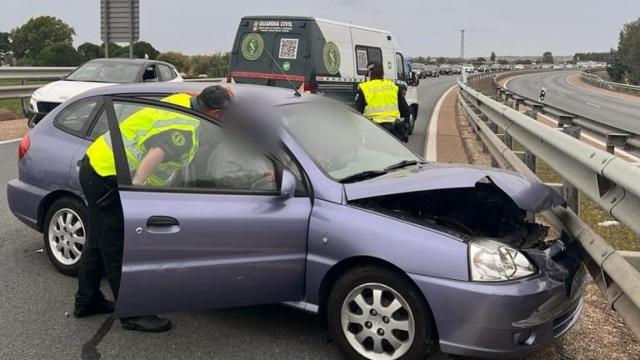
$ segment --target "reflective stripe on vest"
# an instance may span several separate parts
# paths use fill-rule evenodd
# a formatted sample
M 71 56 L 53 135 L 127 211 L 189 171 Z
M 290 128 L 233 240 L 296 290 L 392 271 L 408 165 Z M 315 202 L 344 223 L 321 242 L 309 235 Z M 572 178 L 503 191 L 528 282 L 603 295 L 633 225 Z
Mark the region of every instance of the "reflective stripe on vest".
M 393 122 L 401 116 L 398 105 L 398 87 L 393 81 L 387 80 L 372 80 L 359 84 L 359 88 L 363 93 L 367 104 L 364 111 L 364 115 L 370 118 L 376 123 Z
M 194 158 L 198 145 L 198 136 L 199 120 L 177 112 L 150 107 L 145 107 L 137 111 L 121 122 L 119 126 L 130 170 L 136 170 L 147 151 L 144 144 L 146 140 L 160 133 L 168 131 L 183 131 L 191 134 L 191 148 L 180 161 L 164 162 L 158 165 L 153 174 L 147 179 L 146 184 L 150 185 L 161 186 L 169 182 L 177 171 L 181 169 Z M 86 151 L 91 165 L 95 172 L 101 176 L 111 176 L 116 175 L 115 161 L 111 143 L 110 132 L 106 132 L 92 143 Z M 175 94 L 161 100 L 161 101 L 189 108 L 191 104 L 191 96 L 184 94 Z

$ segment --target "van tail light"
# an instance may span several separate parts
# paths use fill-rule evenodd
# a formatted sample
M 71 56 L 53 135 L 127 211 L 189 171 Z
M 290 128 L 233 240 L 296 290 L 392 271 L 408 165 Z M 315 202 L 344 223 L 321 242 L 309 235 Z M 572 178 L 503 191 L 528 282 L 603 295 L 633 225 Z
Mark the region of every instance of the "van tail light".
M 20 144 L 18 148 L 18 160 L 21 160 L 30 148 L 30 138 L 28 132 L 22 139 Z
M 302 92 L 309 93 L 316 93 L 318 88 L 318 86 L 317 82 L 313 81 L 304 81 L 301 87 Z

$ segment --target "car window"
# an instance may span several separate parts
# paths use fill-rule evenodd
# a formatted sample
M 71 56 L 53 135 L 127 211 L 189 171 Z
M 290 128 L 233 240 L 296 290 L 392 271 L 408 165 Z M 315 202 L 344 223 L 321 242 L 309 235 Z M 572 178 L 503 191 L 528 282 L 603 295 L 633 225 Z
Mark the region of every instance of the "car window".
M 133 184 L 140 187 L 168 187 L 178 189 L 199 189 L 226 192 L 231 191 L 276 192 L 275 165 L 271 159 L 253 149 L 251 145 L 232 137 L 217 125 L 189 114 L 171 109 L 136 103 L 113 101 L 114 107 L 127 157 L 127 165 Z M 163 153 L 160 162 L 145 176 L 142 164 L 159 152 Z
M 146 67 L 144 72 L 143 75 L 143 82 L 158 82 L 159 78 L 155 66 L 151 65 L 151 66 Z
M 397 79 L 400 80 L 406 80 L 404 70 L 404 60 L 402 54 L 398 53 L 397 52 L 395 56 L 396 58 L 396 63 Z
M 367 75 L 367 64 L 372 61 L 376 60 L 382 63 L 382 50 L 379 48 L 369 47 L 357 45 L 355 48 L 356 53 L 357 67 L 357 73 L 360 75 Z
M 163 65 L 158 65 L 158 67 L 162 81 L 169 81 L 175 78 L 176 77 L 175 73 L 169 66 Z
M 140 70 L 140 65 L 136 64 L 132 64 L 111 62 L 89 62 L 79 68 L 69 75 L 65 80 L 70 81 L 100 82 L 109 83 L 131 83 L 135 81 L 136 77 Z
M 55 117 L 54 125 L 58 128 L 62 130 L 78 136 L 84 136 L 86 127 L 88 126 L 88 121 L 92 113 L 96 107 L 99 101 L 97 98 L 81 100 L 68 106 L 60 113 Z
M 422 161 L 415 154 L 378 126 L 359 114 L 340 107 L 316 104 L 296 104 L 281 107 L 284 113 L 283 123 L 285 127 L 313 160 L 328 176 L 336 180 L 341 180 L 355 174 L 365 171 L 379 171 L 404 160 L 413 161 Z
M 108 123 L 107 116 L 105 111 L 102 111 L 100 115 L 96 121 L 94 122 L 93 126 L 90 131 L 87 139 L 94 140 L 96 139 L 100 136 L 104 134 L 108 131 Z

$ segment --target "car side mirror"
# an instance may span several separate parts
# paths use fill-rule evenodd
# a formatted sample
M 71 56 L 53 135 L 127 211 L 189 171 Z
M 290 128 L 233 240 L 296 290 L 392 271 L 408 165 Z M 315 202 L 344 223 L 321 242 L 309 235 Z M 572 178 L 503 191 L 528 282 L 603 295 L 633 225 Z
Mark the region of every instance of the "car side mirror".
M 287 200 L 294 197 L 296 188 L 296 180 L 294 175 L 287 169 L 282 169 L 280 185 L 280 199 Z

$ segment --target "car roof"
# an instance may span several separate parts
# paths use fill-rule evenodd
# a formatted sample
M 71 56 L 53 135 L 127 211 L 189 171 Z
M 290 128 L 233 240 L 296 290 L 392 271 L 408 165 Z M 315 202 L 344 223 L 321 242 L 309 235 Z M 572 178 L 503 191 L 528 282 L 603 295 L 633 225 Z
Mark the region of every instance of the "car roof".
M 215 85 L 221 85 L 229 89 L 237 99 L 250 98 L 258 98 L 263 101 L 272 106 L 276 106 L 295 103 L 312 102 L 312 101 L 326 98 L 316 95 L 302 93 L 301 96 L 296 96 L 294 90 L 290 88 L 285 88 L 245 84 L 224 83 L 216 82 L 165 82 L 163 83 L 139 83 L 115 85 L 96 88 L 87 91 L 78 96 L 77 99 L 86 98 L 94 96 L 131 96 L 135 95 L 140 96 L 144 95 L 148 96 L 181 93 L 198 93 L 208 86 Z
M 87 61 L 87 63 L 112 63 L 131 64 L 135 64 L 141 66 L 151 64 L 162 64 L 174 66 L 164 61 L 145 59 L 133 58 L 98 58 Z

